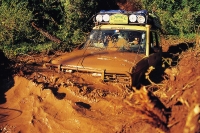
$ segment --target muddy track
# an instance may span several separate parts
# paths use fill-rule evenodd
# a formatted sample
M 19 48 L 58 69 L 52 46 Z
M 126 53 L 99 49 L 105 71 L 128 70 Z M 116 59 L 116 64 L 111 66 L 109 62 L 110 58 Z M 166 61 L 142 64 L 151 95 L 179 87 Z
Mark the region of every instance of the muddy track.
M 159 66 L 149 75 L 151 80 L 156 84 L 154 86 L 150 85 L 149 81 L 144 79 L 144 80 L 140 89 L 132 88 L 132 89 L 124 87 L 122 84 L 116 83 L 103 82 L 98 78 L 94 78 L 88 74 L 74 73 L 69 73 L 57 72 L 43 67 L 43 59 L 47 57 L 43 55 L 27 55 L 19 56 L 17 61 L 13 62 L 8 61 L 1 63 L 1 94 L 3 94 L 1 97 L 0 113 L 7 117 L 0 117 L 0 132 L 7 132 L 70 132 L 74 133 L 83 132 L 95 132 L 126 133 L 132 133 L 136 132 L 145 133 L 151 132 L 166 133 L 168 132 L 173 133 L 184 129 L 184 125 L 186 125 L 189 131 L 189 125 L 194 124 L 188 121 L 187 114 L 189 117 L 189 106 L 193 111 L 193 105 L 191 100 L 184 101 L 183 98 L 188 98 L 188 95 L 192 92 L 199 91 L 195 88 L 192 88 L 186 84 L 185 86 L 186 90 L 180 92 L 179 84 L 183 79 L 178 75 L 174 78 L 166 80 L 163 78 L 164 70 L 168 68 L 172 72 L 170 68 L 177 65 L 178 58 L 175 51 L 171 49 L 162 56 L 166 59 L 168 58 L 172 60 L 172 65 L 167 64 L 166 62 L 165 67 Z M 198 76 L 196 79 L 192 68 L 189 72 L 185 73 L 191 75 L 187 78 L 192 80 L 192 87 L 199 84 L 193 81 L 198 81 Z M 195 92 L 192 100 L 198 102 L 198 97 Z M 176 89 L 167 90 L 167 87 L 175 87 Z M 188 58 L 187 54 L 187 60 L 191 62 L 194 58 Z M 199 116 L 195 115 L 193 121 Z M 180 70 L 184 68 L 179 66 Z M 196 66 L 197 62 L 192 65 Z M 182 76 L 186 77 L 183 72 Z M 194 107 L 197 107 L 195 103 Z
M 61 73 L 57 73 L 56 71 L 45 68 L 40 65 L 36 65 L 32 69 L 33 65 L 24 65 L 21 69 L 16 75 L 25 77 L 28 80 L 32 82 L 37 86 L 40 86 L 41 90 L 50 90 L 58 100 L 69 100 L 76 104 L 72 107 L 78 112 L 86 117 L 93 117 L 99 119 L 99 113 L 95 113 L 100 110 L 102 117 L 106 117 L 110 111 L 102 109 L 101 105 L 98 109 L 94 106 L 99 106 L 98 103 L 104 102 L 109 105 L 106 106 L 121 106 L 120 111 L 114 109 L 113 112 L 123 112 L 121 118 L 125 117 L 127 120 L 123 126 L 120 132 L 145 132 L 149 131 L 160 132 L 168 132 L 167 123 L 168 117 L 165 113 L 165 109 L 163 106 L 157 105 L 155 98 L 153 102 L 151 93 L 147 91 L 145 87 L 139 90 L 131 90 L 118 83 L 113 83 L 103 82 L 98 78 L 91 77 L 89 74 L 73 73 L 74 74 L 59 72 Z M 119 101 L 119 103 L 109 103 L 114 100 Z M 90 108 L 95 108 L 91 112 Z M 111 118 L 113 117 L 111 114 Z

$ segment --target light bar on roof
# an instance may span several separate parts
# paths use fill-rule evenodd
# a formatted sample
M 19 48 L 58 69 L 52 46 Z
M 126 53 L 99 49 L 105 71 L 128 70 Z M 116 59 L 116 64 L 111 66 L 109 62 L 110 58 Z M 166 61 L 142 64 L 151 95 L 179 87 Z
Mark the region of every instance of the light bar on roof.
M 126 11 L 122 10 L 109 10 L 107 11 L 103 10 L 101 11 L 100 11 L 98 15 L 96 17 L 96 22 L 102 23 L 119 24 L 126 24 L 130 23 L 135 24 L 143 24 L 147 22 L 146 20 L 147 12 L 146 10 L 142 10 L 135 12 Z

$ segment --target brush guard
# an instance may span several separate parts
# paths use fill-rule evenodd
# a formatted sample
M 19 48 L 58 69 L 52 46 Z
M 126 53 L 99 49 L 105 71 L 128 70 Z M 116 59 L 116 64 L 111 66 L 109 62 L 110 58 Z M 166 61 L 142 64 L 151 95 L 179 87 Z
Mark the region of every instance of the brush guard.
M 93 75 L 91 76 L 97 77 L 101 77 L 102 81 L 106 82 L 121 83 L 127 87 L 132 87 L 132 78 L 131 74 L 127 72 L 121 73 L 112 72 L 104 70 L 97 69 L 85 68 L 72 67 L 68 66 L 56 65 L 58 64 L 45 63 L 45 67 L 50 68 L 48 69 L 56 70 L 58 72 L 66 72 L 71 73 L 77 71 L 77 72 L 90 73 Z

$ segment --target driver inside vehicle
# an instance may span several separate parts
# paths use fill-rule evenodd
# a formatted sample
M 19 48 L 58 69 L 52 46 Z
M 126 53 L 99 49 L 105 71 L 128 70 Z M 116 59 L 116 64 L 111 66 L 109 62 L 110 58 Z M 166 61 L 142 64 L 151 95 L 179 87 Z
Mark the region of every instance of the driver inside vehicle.
M 141 31 L 125 30 L 109 30 L 105 29 L 107 30 L 94 30 L 92 31 L 86 44 L 91 47 L 96 48 L 104 48 L 112 50 L 119 50 L 135 52 L 136 50 L 136 52 L 141 51 L 139 52 L 145 51 L 145 33 Z
M 138 45 L 139 43 L 139 38 L 135 38 L 133 41 L 134 46 L 135 45 Z
M 107 46 L 107 48 L 113 48 L 111 49 L 115 48 L 120 49 L 123 47 L 128 47 L 126 46 L 131 45 L 127 43 L 129 42 L 124 31 L 116 30 L 113 31 L 115 32 L 111 34 L 107 34 L 106 39 L 108 41 L 104 41 L 107 42 L 105 46 Z

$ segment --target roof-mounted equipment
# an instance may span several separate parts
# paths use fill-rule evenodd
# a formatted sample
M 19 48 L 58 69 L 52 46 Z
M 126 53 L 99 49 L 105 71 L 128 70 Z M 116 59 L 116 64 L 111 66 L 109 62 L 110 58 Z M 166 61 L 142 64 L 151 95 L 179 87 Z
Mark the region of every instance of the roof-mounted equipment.
M 159 18 L 153 13 L 146 10 L 134 11 L 116 10 L 101 10 L 96 16 L 94 20 L 94 22 L 96 25 L 103 24 L 126 24 L 139 25 L 143 25 L 148 24 L 152 25 L 152 27 L 160 29 L 161 28 L 161 24 Z

